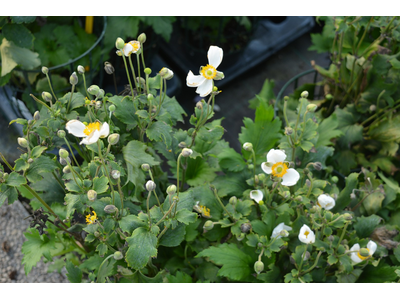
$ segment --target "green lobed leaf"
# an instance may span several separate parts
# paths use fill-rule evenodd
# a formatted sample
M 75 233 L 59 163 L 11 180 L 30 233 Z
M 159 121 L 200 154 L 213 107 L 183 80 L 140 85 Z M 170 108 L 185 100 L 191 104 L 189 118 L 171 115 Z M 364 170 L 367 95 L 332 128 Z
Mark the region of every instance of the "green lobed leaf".
M 128 237 L 126 240 L 129 245 L 128 251 L 126 253 L 125 259 L 129 266 L 137 270 L 139 270 L 145 267 L 151 257 L 157 257 L 157 247 L 156 249 L 157 241 L 157 237 L 147 229 L 143 227 L 139 227 L 134 230 L 131 237 Z
M 16 187 L 20 186 L 24 184 L 27 184 L 27 182 L 24 176 L 21 175 L 16 172 L 11 172 L 7 178 L 5 182 L 8 186 L 12 186 Z
M 172 127 L 166 123 L 162 121 L 157 121 L 153 123 L 147 128 L 146 133 L 147 137 L 152 141 L 163 141 L 168 150 L 171 148 L 172 140 L 171 134 L 172 130 Z
M 159 241 L 159 245 L 167 247 L 176 247 L 180 245 L 185 238 L 185 233 L 186 233 L 185 229 L 186 225 L 182 223 L 179 223 L 174 229 L 170 228 L 166 231 Z
M 351 201 L 350 195 L 353 191 L 358 185 L 358 178 L 359 174 L 357 173 L 351 173 L 346 179 L 346 184 L 345 188 L 341 191 L 337 199 L 336 198 L 335 206 L 332 210 L 334 213 L 342 211 L 345 207 L 349 205 Z
M 104 176 L 94 178 L 93 181 L 93 190 L 94 190 L 99 194 L 105 193 L 108 189 L 109 188 L 108 184 L 109 182 L 107 177 L 103 175 Z
M 70 261 L 66 261 L 66 269 L 68 273 L 66 274 L 68 279 L 71 283 L 81 283 L 82 279 L 82 270 L 80 269 L 71 262 Z
M 43 178 L 42 174 L 49 172 L 53 172 L 54 170 L 58 168 L 57 163 L 53 160 L 46 156 L 41 156 L 34 160 L 34 161 L 30 166 L 27 172 L 26 173 L 26 177 L 29 181 L 33 183 L 42 180 Z
M 376 215 L 372 215 L 367 217 L 363 216 L 357 218 L 357 222 L 354 224 L 354 228 L 356 231 L 358 237 L 361 238 L 366 238 L 370 236 L 375 228 L 377 227 L 380 222 L 381 222 L 382 218 Z
M 221 168 L 230 171 L 235 172 L 239 172 L 243 170 L 243 169 L 247 167 L 247 165 L 242 156 L 233 149 L 231 148 L 224 148 L 218 155 L 219 164 Z
M 187 225 L 196 221 L 198 215 L 197 214 L 197 213 L 190 211 L 186 209 L 182 209 L 177 212 L 176 217 L 178 221 Z
M 8 200 L 8 204 L 11 204 L 17 200 L 18 200 L 18 193 L 15 187 L 11 187 L 6 185 L 7 184 L 1 184 L 0 187 L 0 208 L 6 200 L 7 202 Z
M 23 48 L 32 48 L 35 37 L 34 36 L 27 27 L 21 24 L 16 24 L 8 23 L 2 27 L 2 33 L 4 36 L 8 41 L 12 41 L 16 46 Z

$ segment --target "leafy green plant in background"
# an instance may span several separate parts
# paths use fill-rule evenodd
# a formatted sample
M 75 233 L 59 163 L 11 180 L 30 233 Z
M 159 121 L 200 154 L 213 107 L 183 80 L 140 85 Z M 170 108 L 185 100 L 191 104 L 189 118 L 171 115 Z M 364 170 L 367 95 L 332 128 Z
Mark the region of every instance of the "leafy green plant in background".
M 316 85 L 324 86 L 324 98 L 318 102 L 324 117 L 335 115 L 344 134 L 337 141 L 335 146 L 339 149 L 334 158 L 334 167 L 342 173 L 347 174 L 353 169 L 363 166 L 375 171 L 379 170 L 388 175 L 394 175 L 398 169 L 397 156 L 399 137 L 398 131 L 399 125 L 397 112 L 400 94 L 399 85 L 399 45 L 400 21 L 399 17 L 322 17 L 318 19 L 325 22 L 321 34 L 311 34 L 313 45 L 309 48 L 318 52 L 330 52 L 332 62 L 327 70 L 315 64 L 314 67 L 325 79 Z
M 209 64 L 200 69 L 200 75 L 188 72 L 187 83 L 207 99 L 197 103 L 189 120 L 191 126 L 187 131 L 180 128 L 186 114 L 174 97 L 169 97 L 165 91 L 174 73 L 165 67 L 155 73 L 146 66 L 143 52 L 146 35 L 141 34 L 136 40 L 126 43 L 119 37 L 115 44 L 125 66 L 130 93 L 124 96 L 107 94 L 97 85 L 86 87 L 84 93 L 75 90 L 75 85 L 86 76 L 82 65 L 70 76 L 71 91 L 60 98 L 47 90 L 42 93 L 43 100 L 34 97 L 41 107 L 32 120 L 19 119 L 12 121 L 22 125 L 24 136 L 17 140 L 23 152 L 13 165 L 0 155 L 8 170 L 1 166 L 0 179 L 0 203 L 12 203 L 22 196 L 28 199 L 32 208 L 31 225 L 25 234 L 26 240 L 22 248 L 25 272 L 29 273 L 42 257 L 51 263 L 50 270 L 59 270 L 65 266 L 70 282 L 353 282 L 398 282 L 400 259 L 397 214 L 384 214 L 398 205 L 399 186 L 391 177 L 377 178 L 376 172 L 365 170 L 349 174 L 342 186 L 330 170 L 327 159 L 333 155 L 331 139 L 339 137 L 342 133 L 331 129 L 337 124 L 334 117 L 323 120 L 303 91 L 291 111 L 285 98 L 284 118 L 274 118 L 274 109 L 270 102 L 270 81 L 251 103 L 255 110 L 255 119 L 245 118 L 238 139 L 244 146 L 239 154 L 223 138 L 223 120 L 214 118 L 214 105 L 218 98 L 217 79 L 223 79 L 223 73 L 217 70 L 223 56 L 222 49 L 214 46 L 208 49 Z M 288 184 L 286 174 L 296 174 Z M 139 68 L 132 67 L 136 58 Z

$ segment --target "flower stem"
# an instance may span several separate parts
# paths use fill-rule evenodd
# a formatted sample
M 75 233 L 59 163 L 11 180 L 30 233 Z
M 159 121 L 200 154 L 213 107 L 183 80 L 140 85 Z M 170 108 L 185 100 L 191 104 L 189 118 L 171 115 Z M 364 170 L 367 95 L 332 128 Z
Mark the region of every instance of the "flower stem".
M 231 219 L 231 220 L 235 222 L 236 221 L 235 218 L 234 218 L 223 204 L 219 197 L 218 196 L 216 188 L 214 186 L 210 185 L 210 188 L 213 190 L 214 194 L 218 201 L 221 206 L 227 214 Z
M 171 212 L 173 208 L 176 204 L 176 201 L 173 201 L 173 202 L 169 209 L 163 216 L 155 225 L 156 226 L 158 226 Z
M 344 227 L 341 235 L 337 245 L 336 248 L 336 252 L 338 248 L 339 247 L 341 242 L 343 239 L 349 223 L 348 221 L 345 225 L 345 227 Z
M 149 203 L 150 197 L 152 192 L 150 191 L 149 190 L 148 196 L 146 202 L 147 210 L 149 221 L 149 227 L 151 228 L 152 225 L 150 213 Z
M 179 188 L 180 190 L 179 185 L 180 187 L 179 182 L 179 176 L 180 162 L 180 158 L 181 160 L 182 153 L 180 153 L 177 160 L 177 197 L 179 197 Z
M 72 101 L 72 97 L 74 92 L 75 86 L 76 85 L 72 85 L 71 95 L 69 100 L 66 112 L 68 113 L 69 111 L 70 105 Z
M 113 203 L 113 205 L 115 205 L 115 201 L 114 190 L 113 185 L 111 180 L 110 175 L 105 164 L 105 161 L 102 155 L 101 149 L 100 140 L 97 140 L 97 141 L 99 156 L 101 160 L 104 170 L 105 173 L 109 181 L 110 187 L 111 187 L 111 191 Z M 122 202 L 122 199 L 121 200 Z
M 316 266 L 322 253 L 322 251 L 318 251 L 320 252 L 318 253 L 315 261 L 313 265 L 308 269 L 300 273 L 299 271 L 299 276 L 303 275 L 313 270 Z

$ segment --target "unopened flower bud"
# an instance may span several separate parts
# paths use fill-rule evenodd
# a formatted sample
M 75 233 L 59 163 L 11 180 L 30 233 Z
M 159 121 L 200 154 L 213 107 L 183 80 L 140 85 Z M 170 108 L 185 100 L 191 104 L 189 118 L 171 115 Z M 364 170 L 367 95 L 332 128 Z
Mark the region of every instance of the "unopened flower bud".
M 95 95 L 98 99 L 102 99 L 104 97 L 105 93 L 106 92 L 102 89 L 99 89 L 99 92 Z M 101 101 L 97 101 L 96 103 L 96 107 L 97 105 L 99 109 L 100 108 L 102 104 L 102 102 Z
M 87 90 L 90 94 L 95 96 L 99 93 L 100 89 L 97 85 L 91 85 Z
M 114 179 L 119 179 L 120 177 L 120 171 L 116 170 L 112 170 L 111 173 L 111 177 Z
M 106 73 L 110 75 L 114 73 L 115 71 L 115 70 L 111 63 L 110 63 L 106 61 L 104 64 L 104 69 Z
M 156 189 L 156 185 L 153 181 L 149 180 L 148 182 L 147 180 L 146 187 L 147 191 L 154 191 Z
M 35 115 L 33 117 L 35 121 L 36 119 L 36 121 L 40 119 L 40 113 L 41 112 L 37 111 L 33 114 Z
M 68 157 L 65 159 L 61 157 L 60 157 L 59 161 L 62 166 L 69 165 L 71 162 L 70 158 Z
M 332 176 L 331 180 L 332 180 L 333 183 L 337 183 L 339 179 L 338 178 L 337 176 Z
M 144 70 L 145 74 L 150 75 L 152 71 L 150 68 L 145 68 Z
M 317 162 L 313 163 L 313 165 L 315 170 L 320 171 L 322 168 L 322 164 L 320 162 Z
M 289 199 L 291 195 L 290 191 L 285 191 L 282 193 L 282 197 L 285 199 Z
M 100 237 L 101 234 L 97 231 L 96 232 L 95 230 L 94 235 L 96 238 Z M 65 220 L 64 221 L 65 223 Z
M 175 194 L 175 193 L 177 189 L 176 185 L 172 185 L 168 186 L 168 187 L 166 191 L 168 195 L 172 195 Z
M 124 48 L 125 44 L 124 40 L 122 38 L 118 37 L 116 40 L 116 43 L 115 44 L 117 49 L 120 50 Z
M 71 171 L 71 170 L 69 165 L 65 166 L 63 169 L 63 173 L 66 174 L 70 173 Z
M 78 73 L 80 74 L 84 74 L 85 72 L 85 68 L 81 65 L 80 64 L 77 68 Z
M 115 133 L 108 136 L 108 143 L 112 145 L 114 145 L 118 143 L 120 136 L 118 133 Z
M 28 143 L 26 139 L 24 138 L 19 137 L 17 140 L 19 145 L 24 148 L 28 148 Z
M 290 127 L 285 127 L 285 135 L 291 135 L 293 133 L 293 129 Z
M 193 151 L 192 150 L 188 148 L 184 148 L 182 151 L 182 156 L 185 157 L 190 157 L 188 156 L 192 155 Z
M 159 73 L 162 78 L 168 80 L 172 78 L 174 74 L 173 71 L 165 67 L 163 67 L 160 71 Z
M 70 84 L 73 85 L 77 85 L 78 81 L 78 76 L 77 78 L 76 72 L 73 72 L 69 79 L 70 80 Z
M 94 190 L 89 190 L 87 193 L 88 200 L 93 202 L 94 201 L 97 199 L 97 192 Z
M 218 71 L 215 76 L 214 79 L 216 80 L 220 80 L 224 79 L 224 73 L 220 71 Z M 218 89 L 217 87 L 217 89 L 216 92 Z
M 239 241 L 242 241 L 245 237 L 246 236 L 245 233 L 240 233 L 237 237 L 236 235 L 236 239 Z
M 57 137 L 63 138 L 67 135 L 66 134 L 64 130 L 58 130 L 57 135 L 59 136 Z
M 343 216 L 344 219 L 348 221 L 353 219 L 352 215 L 348 213 L 344 213 Z
M 229 203 L 232 205 L 236 205 L 237 201 L 237 197 L 236 196 L 232 196 L 229 200 Z
M 350 197 L 352 200 L 356 199 L 356 197 L 355 193 L 351 193 L 350 196 Z
M 214 225 L 213 221 L 209 220 L 207 221 L 206 221 L 203 227 L 203 229 L 207 230 L 208 231 L 213 229 Z
M 178 146 L 178 147 L 182 148 L 186 148 L 187 146 L 187 144 L 183 141 L 179 143 Z
M 150 168 L 149 164 L 143 164 L 142 163 L 141 168 L 143 171 L 147 171 L 151 169 Z
M 370 253 L 368 249 L 366 248 L 362 248 L 359 250 L 359 254 L 364 257 L 366 257 L 370 256 Z
M 203 105 L 201 101 L 198 101 L 196 104 L 196 108 L 200 110 L 203 108 Z
M 294 199 L 295 201 L 302 202 L 303 200 L 302 196 L 296 196 Z
M 263 182 L 266 178 L 266 177 L 265 173 L 261 173 L 257 175 L 260 182 Z
M 328 100 L 332 100 L 333 98 L 334 97 L 330 94 L 328 94 L 324 97 Z
M 50 93 L 46 92 L 42 92 L 42 96 L 43 100 L 47 102 L 51 102 L 52 98 L 52 95 Z
M 115 260 L 119 260 L 123 259 L 123 255 L 120 251 L 116 251 L 113 256 L 113 257 Z
M 116 108 L 115 105 L 111 104 L 113 105 L 110 105 L 108 109 L 109 109 L 110 112 L 114 112 Z
M 122 52 L 123 51 L 117 50 L 116 52 L 117 56 L 122 56 L 123 55 Z
M 248 167 L 248 169 L 253 170 L 254 169 L 254 165 L 253 164 L 249 164 Z
M 252 143 L 247 142 L 243 144 L 243 149 L 247 151 L 252 151 L 253 149 L 253 147 Z
M 313 104 L 308 104 L 306 109 L 307 109 L 308 112 L 315 112 L 317 108 L 317 105 Z
M 304 98 L 308 98 L 309 94 L 308 91 L 304 91 L 301 93 L 301 97 Z
M 109 213 L 107 214 L 112 214 L 118 211 L 117 207 L 113 205 L 106 205 L 104 209 L 104 212 Z
M 306 251 L 304 255 L 303 261 L 307 261 L 310 257 L 310 252 L 308 251 Z
M 242 233 L 248 233 L 252 228 L 251 224 L 249 223 L 245 223 L 241 224 L 240 228 Z
M 70 156 L 69 155 L 68 151 L 64 149 L 60 149 L 59 152 L 59 156 L 64 159 L 66 159 Z
M 376 110 L 376 105 L 371 105 L 370 108 L 369 108 L 371 112 L 372 112 Z
M 257 274 L 260 274 L 264 269 L 264 265 L 262 261 L 256 261 L 254 265 L 254 269 Z
M 142 44 L 144 44 L 146 41 L 146 34 L 144 33 L 142 33 L 138 36 L 137 40 Z
M 49 71 L 47 67 L 43 66 L 41 70 L 42 70 L 42 73 L 46 75 L 47 73 L 48 75 L 48 71 Z

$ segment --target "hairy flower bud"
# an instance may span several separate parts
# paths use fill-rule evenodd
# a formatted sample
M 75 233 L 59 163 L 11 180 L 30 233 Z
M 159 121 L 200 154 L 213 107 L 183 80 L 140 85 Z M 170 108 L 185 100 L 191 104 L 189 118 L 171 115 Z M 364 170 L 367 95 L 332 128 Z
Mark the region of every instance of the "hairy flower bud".
M 168 195 L 172 195 L 175 194 L 175 193 L 177 189 L 176 185 L 172 185 L 168 186 L 168 187 L 166 191 Z
M 174 74 L 173 71 L 165 67 L 163 67 L 159 72 L 160 76 L 164 79 L 168 80 L 172 78 Z
M 203 229 L 207 230 L 208 231 L 213 229 L 214 225 L 213 221 L 209 220 L 207 221 L 206 221 L 203 227 Z
M 151 169 L 150 168 L 149 164 L 143 164 L 142 163 L 141 168 L 143 171 L 147 171 Z
M 70 167 L 69 166 L 70 165 L 65 166 L 63 169 L 63 173 L 66 174 L 70 173 L 71 171 Z
M 283 237 L 285 237 L 289 236 L 289 232 L 288 231 L 284 229 L 285 230 L 280 231 L 279 235 Z
M 114 179 L 119 179 L 120 177 L 120 171 L 116 170 L 112 170 L 111 173 L 111 177 Z
M 97 192 L 94 190 L 89 190 L 87 193 L 88 200 L 93 202 L 94 201 L 97 199 Z
M 104 69 L 106 73 L 110 75 L 114 73 L 115 71 L 115 70 L 112 64 L 106 61 L 104 64 Z
M 57 137 L 63 138 L 67 135 L 66 134 L 64 130 L 58 130 L 57 135 L 59 136 Z
M 70 77 L 69 80 L 70 80 L 70 84 L 73 85 L 77 85 L 78 81 L 78 76 L 77 78 L 76 72 L 73 72 Z
M 315 112 L 317 108 L 317 105 L 313 104 L 308 104 L 306 108 L 308 112 Z
M 42 70 L 42 73 L 46 75 L 47 73 L 48 75 L 48 71 L 49 71 L 47 67 L 43 66 L 41 70 Z
M 156 185 L 153 181 L 149 180 L 148 182 L 147 180 L 146 187 L 147 191 L 154 191 L 156 187 Z
M 118 133 L 115 133 L 108 136 L 108 143 L 112 145 L 114 145 L 118 143 L 120 136 Z
M 145 74 L 150 75 L 152 71 L 150 68 L 145 68 L 144 70 Z
M 62 166 L 64 166 L 68 164 L 68 166 L 71 162 L 70 158 L 68 157 L 65 159 L 61 157 L 60 157 L 59 161 Z
M 116 43 L 115 44 L 117 49 L 120 50 L 124 48 L 125 44 L 124 40 L 122 38 L 118 37 L 116 40 Z
M 59 152 L 59 156 L 64 159 L 66 159 L 70 156 L 69 155 L 68 151 L 64 149 L 60 149 Z
M 189 157 L 193 152 L 192 150 L 188 148 L 184 148 L 182 151 L 182 156 L 187 157 Z
M 113 105 L 110 105 L 108 109 L 109 109 L 110 112 L 114 112 L 116 109 L 115 105 L 111 104 Z
M 331 180 L 332 180 L 333 183 L 337 183 L 339 180 L 337 176 L 332 176 Z
M 252 151 L 253 149 L 253 147 L 252 143 L 247 142 L 243 144 L 243 149 L 247 151 Z
M 40 112 L 38 111 L 37 110 L 34 114 L 33 119 L 37 121 L 40 119 Z
M 95 96 L 99 93 L 100 89 L 97 85 L 91 85 L 87 90 L 90 94 Z
M 290 127 L 285 127 L 285 135 L 291 135 L 293 133 L 293 129 Z
M 245 223 L 241 224 L 240 228 L 242 233 L 248 233 L 252 228 L 251 224 L 249 223 Z
M 344 213 L 343 216 L 344 219 L 348 221 L 353 219 L 352 215 L 348 213 Z
M 232 205 L 236 205 L 237 201 L 237 197 L 236 196 L 232 196 L 229 200 L 229 203 Z
M 24 138 L 19 137 L 17 140 L 18 144 L 22 147 L 24 148 L 28 148 L 28 143 L 26 139 Z
M 257 274 L 260 274 L 264 269 L 264 263 L 261 261 L 256 261 L 254 265 L 254 269 Z
M 81 65 L 80 64 L 77 68 L 78 73 L 80 74 L 84 74 L 85 72 L 85 68 Z
M 123 259 L 123 255 L 120 251 L 116 251 L 113 256 L 113 257 L 115 260 L 119 260 Z
M 109 213 L 107 214 L 112 214 L 118 211 L 118 208 L 116 206 L 112 205 L 106 205 L 104 208 L 104 212 Z
M 138 36 L 137 40 L 142 44 L 144 44 L 146 41 L 146 34 L 144 33 L 142 33 Z
M 308 91 L 304 91 L 301 93 L 301 97 L 304 98 L 308 98 L 309 94 Z
M 42 96 L 43 100 L 47 102 L 51 102 L 52 100 L 52 95 L 50 93 L 46 92 L 42 92 Z
M 313 163 L 313 165 L 315 170 L 320 171 L 322 168 L 322 164 L 320 162 L 317 162 Z

